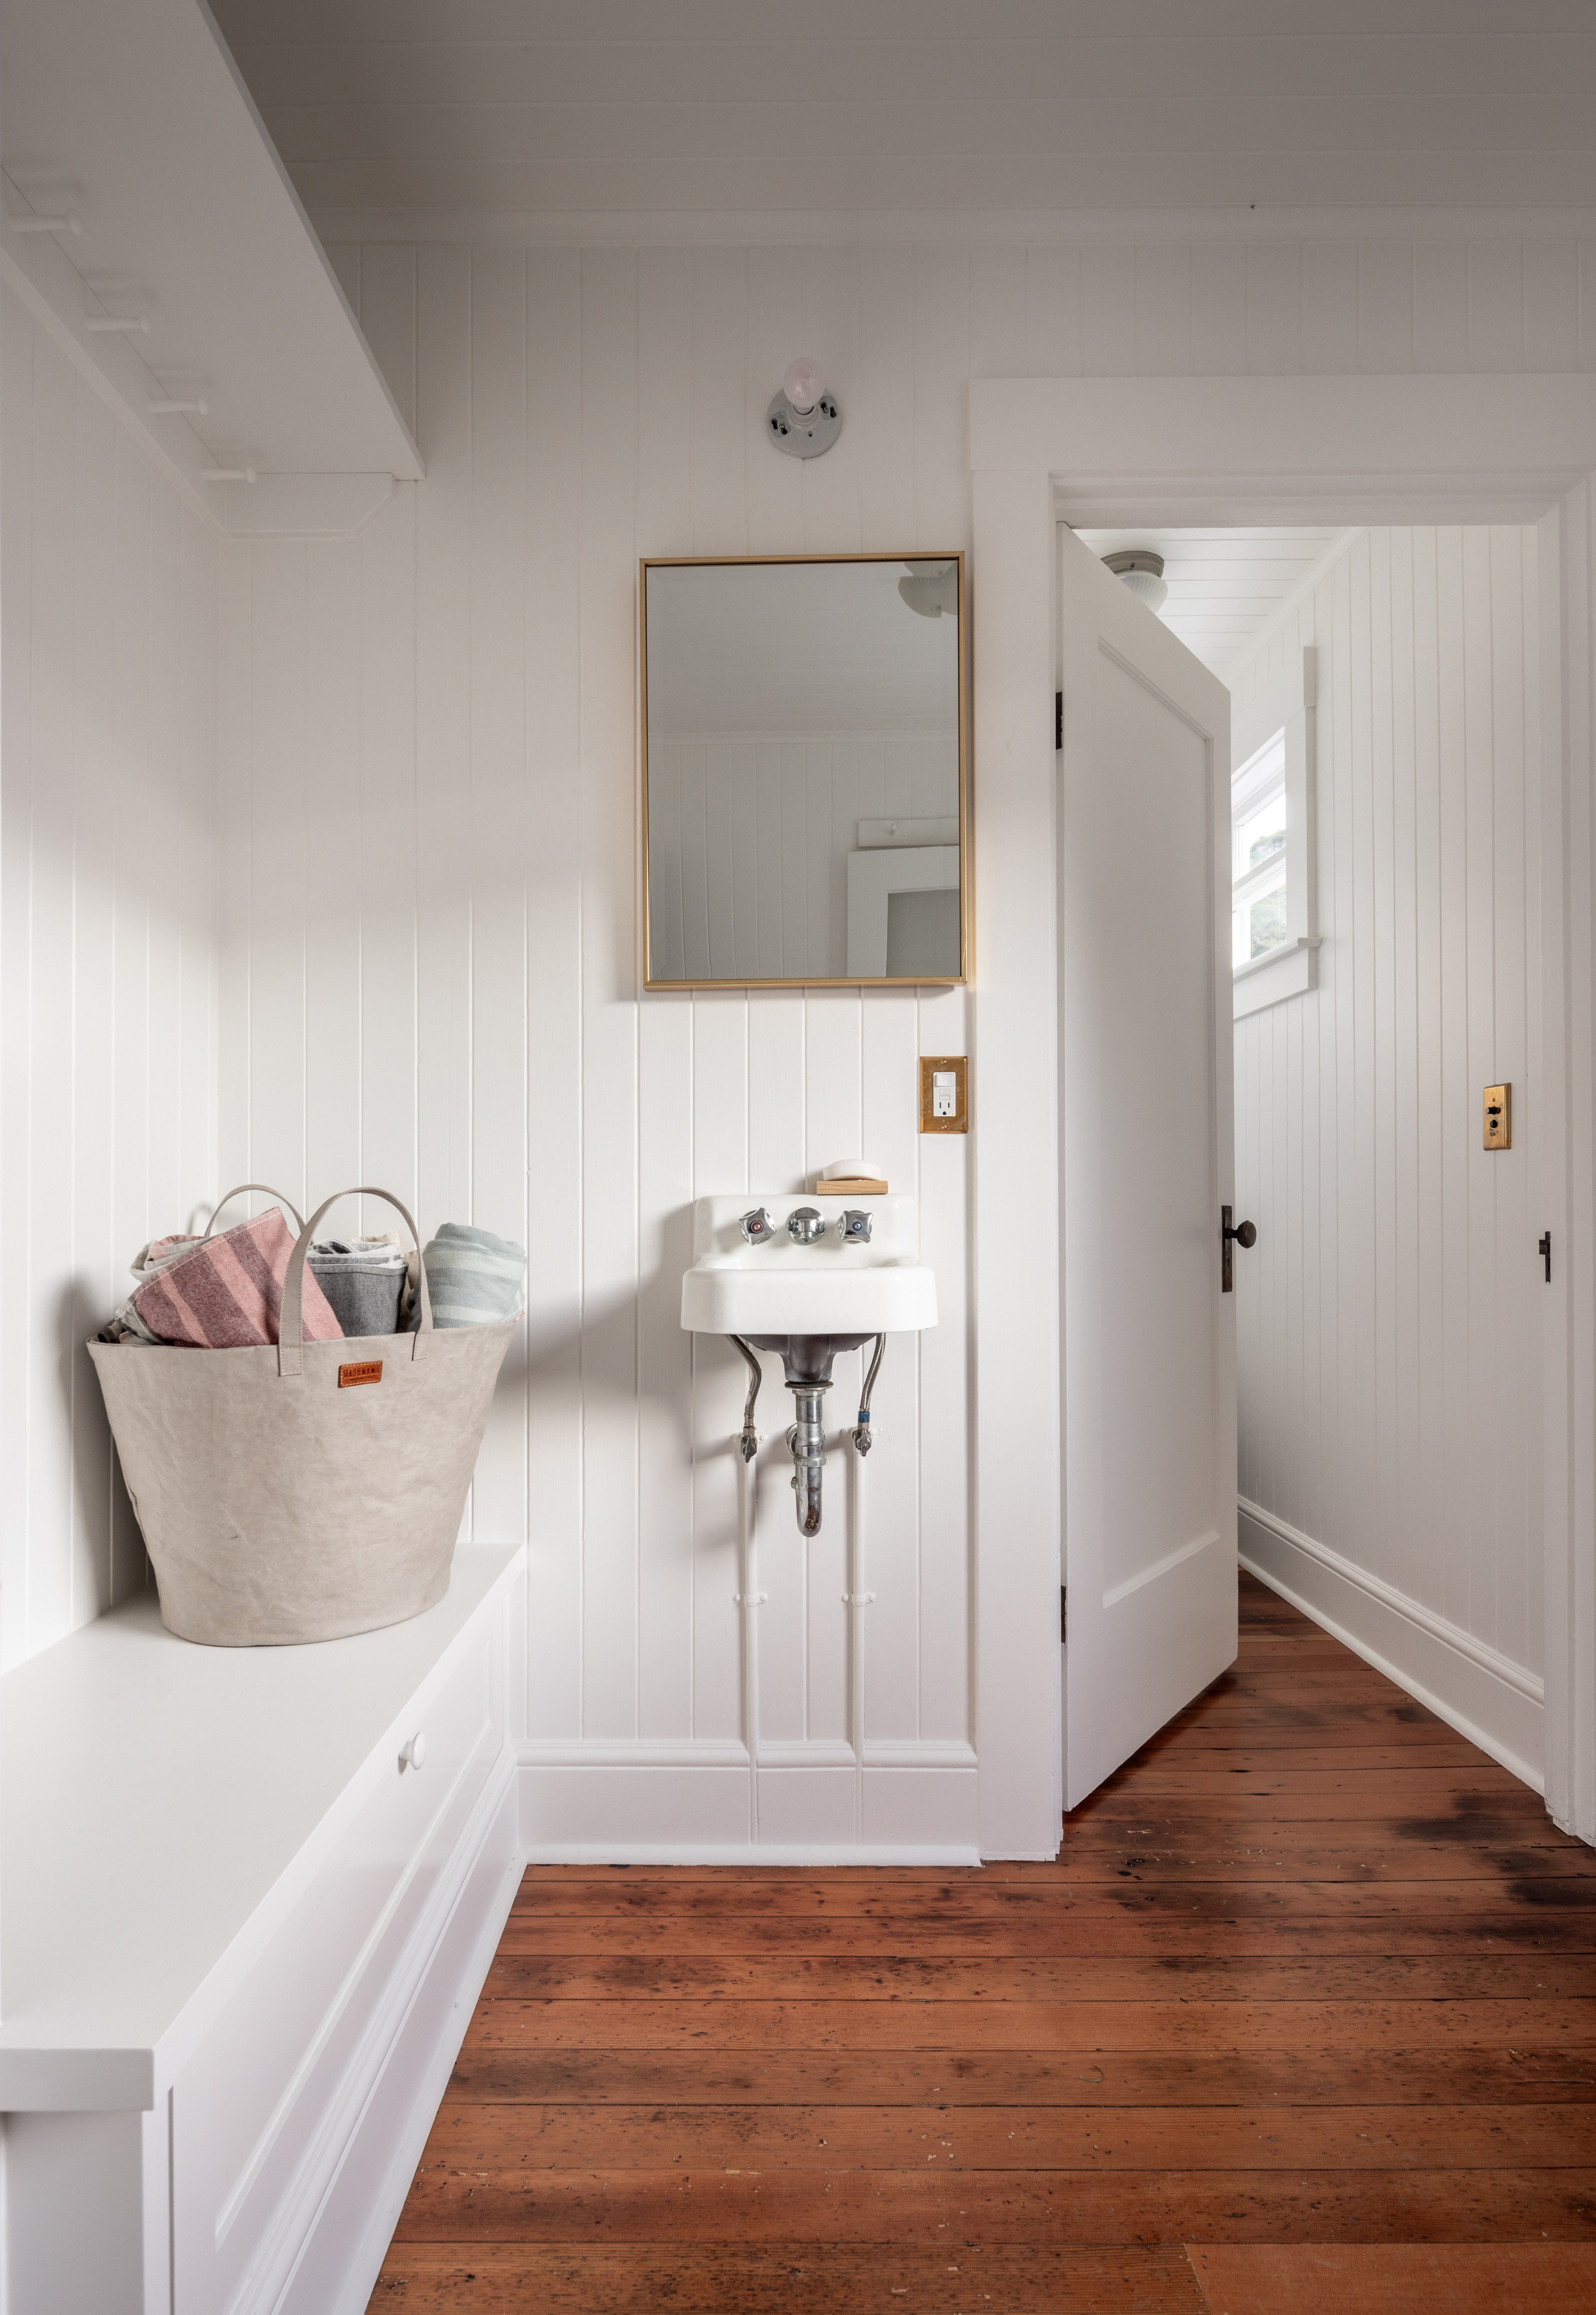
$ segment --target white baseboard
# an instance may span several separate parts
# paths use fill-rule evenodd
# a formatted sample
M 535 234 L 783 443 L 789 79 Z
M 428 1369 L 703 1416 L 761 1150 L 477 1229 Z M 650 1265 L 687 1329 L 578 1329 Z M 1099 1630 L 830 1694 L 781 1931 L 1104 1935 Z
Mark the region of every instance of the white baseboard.
M 1536 1791 L 1544 1791 L 1544 1703 L 1541 1680 L 1459 1627 L 1264 1509 L 1242 1498 L 1238 1503 L 1238 1550 L 1242 1565 Z
M 621 1864 L 969 1864 L 978 1861 L 978 1780 L 974 1751 L 966 1743 L 944 1740 L 869 1743 L 861 1768 L 846 1743 L 764 1743 L 751 1769 L 745 1750 L 722 1743 L 600 1740 L 583 1743 L 537 1740 L 519 1746 L 521 1845 L 529 1861 Z
M 951 1845 L 814 1844 L 746 1843 L 718 1846 L 686 1841 L 669 1844 L 590 1844 L 576 1842 L 536 1844 L 523 1853 L 526 1864 L 567 1864 L 605 1866 L 736 1866 L 824 1867 L 923 1867 L 944 1868 L 980 1867 L 983 1859 L 974 1846 Z

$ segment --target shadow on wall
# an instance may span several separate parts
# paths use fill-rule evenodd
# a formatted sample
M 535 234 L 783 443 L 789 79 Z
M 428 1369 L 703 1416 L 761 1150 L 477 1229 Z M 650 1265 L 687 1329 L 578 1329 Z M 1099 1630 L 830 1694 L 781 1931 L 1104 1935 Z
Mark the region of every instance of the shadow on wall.
M 67 1516 L 71 1554 L 74 1622 L 90 1604 L 79 1587 L 92 1585 L 92 1613 L 98 1615 L 147 1584 L 150 1573 L 139 1528 L 120 1471 L 99 1384 L 85 1344 L 109 1312 L 103 1282 L 80 1274 L 63 1282 L 55 1291 L 52 1314 L 53 1380 L 69 1446 L 71 1497 Z
M 646 1402 L 666 1412 L 683 1458 L 703 1459 L 704 1445 L 695 1436 L 687 1371 L 705 1378 L 724 1372 L 730 1385 L 727 1396 L 740 1409 L 747 1369 L 723 1337 L 683 1335 L 680 1362 L 663 1373 L 639 1344 L 644 1322 L 655 1339 L 678 1332 L 681 1280 L 692 1260 L 693 1208 L 688 1204 L 670 1211 L 658 1225 L 658 1259 L 640 1274 L 636 1287 L 588 1297 L 579 1305 L 568 1297 L 529 1307 L 525 1341 L 513 1344 L 501 1375 L 501 1393 L 510 1381 L 554 1385 L 575 1380 L 579 1365 L 583 1402 L 630 1406 Z
M 640 1321 L 646 1314 L 674 1329 L 678 1326 L 680 1281 L 691 1260 L 693 1213 L 690 1204 L 669 1211 L 658 1229 L 658 1260 L 634 1289 L 594 1296 L 580 1306 L 565 1299 L 530 1308 L 506 1355 L 496 1396 L 496 1412 L 506 1416 L 518 1395 L 572 1389 L 587 1406 L 651 1405 L 662 1418 L 683 1463 L 703 1464 L 734 1456 L 733 1436 L 746 1384 L 746 1369 L 730 1344 L 716 1336 L 683 1336 L 680 1362 L 663 1373 L 639 1356 Z M 137 1521 L 121 1475 L 102 1396 L 85 1344 L 110 1309 L 104 1281 L 79 1275 L 59 1284 L 51 1301 L 52 1382 L 70 1442 L 72 1502 L 70 1514 L 81 1578 L 92 1573 L 94 1613 L 102 1612 L 150 1581 Z M 695 1434 L 694 1379 L 726 1398 L 724 1436 Z M 188 1226 L 203 1230 L 211 1209 L 202 1204 Z

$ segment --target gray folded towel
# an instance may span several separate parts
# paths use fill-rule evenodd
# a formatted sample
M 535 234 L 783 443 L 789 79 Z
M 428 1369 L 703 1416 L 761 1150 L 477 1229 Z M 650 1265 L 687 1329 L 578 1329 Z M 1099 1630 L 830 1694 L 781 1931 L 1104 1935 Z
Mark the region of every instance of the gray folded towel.
M 445 1223 L 422 1251 L 434 1322 L 439 1328 L 496 1323 L 518 1315 L 528 1257 L 525 1250 L 514 1242 L 469 1226 Z
M 402 1301 L 407 1270 L 405 1255 L 394 1237 L 313 1243 L 307 1261 L 346 1336 L 391 1335 L 403 1331 Z

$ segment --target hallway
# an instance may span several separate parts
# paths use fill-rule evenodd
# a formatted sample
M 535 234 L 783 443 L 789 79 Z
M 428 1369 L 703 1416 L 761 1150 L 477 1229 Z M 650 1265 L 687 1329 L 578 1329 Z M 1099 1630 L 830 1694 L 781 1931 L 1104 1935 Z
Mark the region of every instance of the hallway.
M 1538 1796 L 1263 1586 L 1244 1574 L 1239 1661 L 1069 1820 L 1058 1862 L 958 1871 L 529 1868 L 370 2303 L 378 2311 L 620 2315 L 919 2310 L 919 2315 L 1266 2315 L 1310 2307 L 1316 2315 L 1512 2315 L 1596 2302 L 1596 1856 L 1550 1824 Z

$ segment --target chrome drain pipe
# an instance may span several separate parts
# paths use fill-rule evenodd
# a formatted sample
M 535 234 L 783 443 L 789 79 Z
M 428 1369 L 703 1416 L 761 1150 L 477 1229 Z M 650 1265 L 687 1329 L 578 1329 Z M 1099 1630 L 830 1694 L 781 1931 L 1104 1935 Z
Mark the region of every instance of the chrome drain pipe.
M 797 1419 L 785 1435 L 795 1466 L 792 1480 L 799 1531 L 807 1538 L 818 1534 L 821 1525 L 822 1483 L 824 1468 L 823 1395 L 830 1388 L 829 1381 L 789 1381 L 794 1400 Z

